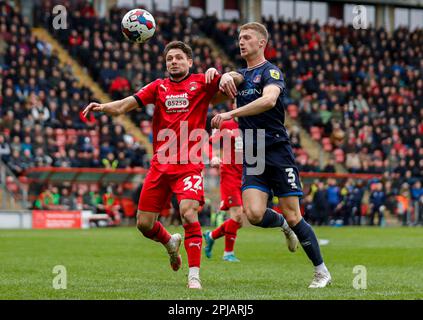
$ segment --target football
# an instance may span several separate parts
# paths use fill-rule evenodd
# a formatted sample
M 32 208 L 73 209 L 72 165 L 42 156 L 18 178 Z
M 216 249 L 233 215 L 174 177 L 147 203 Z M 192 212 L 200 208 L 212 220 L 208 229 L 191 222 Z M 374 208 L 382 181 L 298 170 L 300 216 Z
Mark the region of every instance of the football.
M 132 42 L 139 43 L 144 43 L 150 39 L 154 34 L 156 29 L 156 25 L 155 20 L 152 14 L 147 11 L 143 9 L 133 9 L 125 14 L 121 22 L 121 26 L 122 32 L 126 39 Z

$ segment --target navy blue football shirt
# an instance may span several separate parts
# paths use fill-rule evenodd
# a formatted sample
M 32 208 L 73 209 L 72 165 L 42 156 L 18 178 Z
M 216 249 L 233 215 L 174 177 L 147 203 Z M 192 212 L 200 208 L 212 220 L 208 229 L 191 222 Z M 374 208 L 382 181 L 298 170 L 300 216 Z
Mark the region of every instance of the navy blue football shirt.
M 261 97 L 263 93 L 263 89 L 270 84 L 278 86 L 281 90 L 275 106 L 271 109 L 258 115 L 243 117 L 239 117 L 239 125 L 245 137 L 245 129 L 265 129 L 265 144 L 266 148 L 278 142 L 290 141 L 284 124 L 285 118 L 285 107 L 283 101 L 286 91 L 285 82 L 282 73 L 278 67 L 267 61 L 253 68 L 247 68 L 236 70 L 244 77 L 244 81 L 238 88 L 238 94 L 236 98 L 237 107 L 239 108 Z

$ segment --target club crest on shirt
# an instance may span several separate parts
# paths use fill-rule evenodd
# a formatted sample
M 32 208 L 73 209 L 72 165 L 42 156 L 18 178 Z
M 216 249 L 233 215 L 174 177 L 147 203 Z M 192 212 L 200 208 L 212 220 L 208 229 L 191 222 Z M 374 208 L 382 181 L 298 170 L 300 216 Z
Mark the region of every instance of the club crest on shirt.
M 253 80 L 254 83 L 259 83 L 261 80 L 261 75 L 257 75 Z
M 280 75 L 279 71 L 274 69 L 270 69 L 269 72 L 270 72 L 270 76 L 276 80 L 279 80 L 280 79 Z
M 189 86 L 189 90 L 192 91 L 196 90 L 198 87 L 197 82 L 190 82 Z

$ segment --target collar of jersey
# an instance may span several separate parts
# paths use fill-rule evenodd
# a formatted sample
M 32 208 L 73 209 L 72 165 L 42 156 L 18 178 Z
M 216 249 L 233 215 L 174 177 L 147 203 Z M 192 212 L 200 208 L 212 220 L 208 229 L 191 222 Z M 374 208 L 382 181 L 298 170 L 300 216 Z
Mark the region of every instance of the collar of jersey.
M 191 75 L 190 71 L 184 78 L 178 81 L 172 80 L 169 76 L 169 80 L 172 82 L 179 83 L 185 80 L 191 76 Z
M 257 68 L 262 66 L 263 65 L 268 62 L 266 59 L 265 61 L 253 67 L 249 68 L 247 68 L 247 71 L 249 71 Z

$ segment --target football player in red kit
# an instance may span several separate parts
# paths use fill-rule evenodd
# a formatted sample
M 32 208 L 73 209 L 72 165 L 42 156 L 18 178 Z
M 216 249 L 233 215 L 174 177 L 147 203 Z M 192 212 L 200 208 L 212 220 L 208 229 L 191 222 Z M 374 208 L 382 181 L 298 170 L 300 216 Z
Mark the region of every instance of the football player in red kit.
M 238 230 L 242 225 L 242 198 L 241 194 L 242 176 L 242 154 L 243 150 L 242 139 L 237 122 L 233 119 L 223 123 L 220 130 L 214 130 L 211 139 L 212 145 L 218 143 L 219 147 L 223 143 L 223 157 L 212 157 L 211 164 L 212 167 L 220 167 L 220 183 L 221 203 L 220 210 L 229 211 L 229 218 L 213 231 L 207 231 L 203 234 L 205 241 L 205 253 L 206 257 L 211 258 L 214 241 L 221 237 L 225 236 L 225 246 L 223 260 L 231 262 L 239 262 L 234 253 L 234 247 Z
M 153 158 L 140 195 L 137 218 L 137 228 L 146 237 L 163 244 L 168 252 L 172 269 L 176 271 L 180 268 L 182 263 L 179 249 L 182 239 L 180 234 L 170 234 L 158 220 L 158 216 L 164 206 L 169 202 L 171 195 L 175 193 L 179 204 L 181 217 L 185 231 L 184 244 L 187 253 L 189 269 L 188 278 L 188 288 L 201 289 L 201 285 L 199 271 L 200 267 L 202 240 L 201 226 L 198 221 L 198 207 L 204 203 L 203 179 L 202 175 L 203 163 L 192 159 L 190 150 L 195 148 L 197 142 L 190 135 L 197 129 L 205 129 L 208 107 L 213 98 L 219 91 L 219 75 L 210 83 L 206 83 L 204 74 L 191 74 L 189 70 L 193 63 L 192 56 L 192 49 L 184 43 L 179 41 L 175 41 L 168 44 L 164 50 L 164 55 L 169 78 L 158 79 L 144 87 L 137 93 L 124 99 L 103 104 L 93 103 L 89 104 L 83 112 L 84 117 L 91 111 L 98 111 L 114 116 L 126 113 L 138 107 L 143 107 L 148 104 L 155 104 L 155 109 L 153 119 Z

